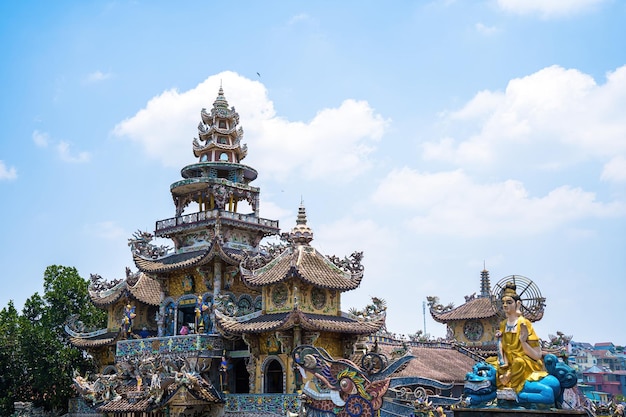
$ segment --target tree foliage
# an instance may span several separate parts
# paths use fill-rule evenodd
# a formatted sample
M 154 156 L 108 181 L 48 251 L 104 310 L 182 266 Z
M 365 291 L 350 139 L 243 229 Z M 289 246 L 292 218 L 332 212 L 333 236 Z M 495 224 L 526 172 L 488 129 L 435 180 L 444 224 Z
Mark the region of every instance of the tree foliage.
M 106 313 L 96 308 L 89 300 L 88 281 L 80 277 L 76 268 L 53 265 L 45 269 L 44 276 L 44 291 L 43 296 L 35 292 L 25 303 L 21 315 L 17 312 L 12 301 L 0 313 L 0 415 L 11 415 L 14 401 L 27 401 L 50 410 L 64 411 L 67 407 L 68 399 L 74 395 L 72 387 L 72 372 L 75 368 L 83 374 L 93 368 L 93 362 L 79 350 L 71 346 L 64 330 L 65 321 L 72 315 L 78 315 L 81 321 L 90 325 L 103 327 L 106 322 Z
M 19 353 L 19 335 L 20 329 L 18 313 L 11 300 L 7 306 L 0 311 L 0 415 L 10 415 L 13 411 L 13 403 L 16 398 L 20 398 L 20 381 L 24 367 L 21 361 L 21 356 Z

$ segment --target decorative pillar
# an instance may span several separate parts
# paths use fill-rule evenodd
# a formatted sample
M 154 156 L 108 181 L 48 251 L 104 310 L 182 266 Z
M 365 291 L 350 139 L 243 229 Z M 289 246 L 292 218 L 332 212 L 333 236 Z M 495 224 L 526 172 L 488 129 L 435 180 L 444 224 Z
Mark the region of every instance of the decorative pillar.
M 214 300 L 219 296 L 221 291 L 222 285 L 222 262 L 219 260 L 215 260 L 214 264 L 213 277 L 213 292 Z
M 302 385 L 302 379 L 299 371 L 297 367 L 295 361 L 292 365 L 292 369 L 294 373 L 294 383 L 296 392 L 300 393 Z M 293 329 L 293 349 L 297 348 L 301 343 L 301 330 L 300 326 L 295 326 Z M 293 361 L 289 354 L 288 358 Z
M 164 337 L 164 324 L 165 310 L 165 306 L 163 302 L 165 298 L 165 293 L 161 288 L 160 295 L 160 301 L 159 308 L 156 314 L 155 320 L 157 324 L 157 333 L 158 337 Z M 162 289 L 162 282 L 161 287 Z
M 222 283 L 222 262 L 216 258 L 213 265 L 213 304 L 214 306 L 218 296 L 220 295 Z M 211 328 L 209 333 L 214 333 L 214 328 L 216 320 L 215 315 L 214 309 L 212 307 L 210 317 L 211 315 Z

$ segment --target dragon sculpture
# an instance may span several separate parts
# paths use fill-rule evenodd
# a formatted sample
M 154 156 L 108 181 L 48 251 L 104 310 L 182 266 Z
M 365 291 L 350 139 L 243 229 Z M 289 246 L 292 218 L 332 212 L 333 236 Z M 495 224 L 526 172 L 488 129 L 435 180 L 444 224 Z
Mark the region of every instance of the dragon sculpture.
M 408 354 L 389 363 L 385 356 L 379 353 L 368 353 L 363 357 L 361 367 L 346 359 L 333 359 L 324 349 L 302 344 L 292 351 L 294 363 L 302 378 L 303 390 L 303 399 L 302 406 L 308 417 L 379 417 L 414 414 L 417 407 L 457 404 L 460 399 L 427 394 L 428 391 L 449 389 L 453 386 L 431 379 L 418 377 L 391 377 L 406 367 L 414 357 Z
M 150 258 L 156 258 L 164 256 L 171 250 L 171 248 L 163 245 L 157 246 L 151 243 L 154 237 L 151 233 L 139 230 L 134 233 L 132 238 L 128 239 L 128 246 L 130 246 L 133 253 L 142 256 Z
M 445 306 L 439 302 L 439 298 L 435 296 L 427 296 L 427 302 L 431 311 L 433 311 L 437 313 L 442 313 L 450 311 L 454 308 L 454 304 L 450 303 Z

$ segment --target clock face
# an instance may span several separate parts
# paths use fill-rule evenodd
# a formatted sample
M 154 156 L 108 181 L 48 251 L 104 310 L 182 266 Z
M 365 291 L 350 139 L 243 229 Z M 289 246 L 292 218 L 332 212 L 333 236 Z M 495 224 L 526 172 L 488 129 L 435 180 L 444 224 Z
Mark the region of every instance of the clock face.
M 465 322 L 464 329 L 464 334 L 467 339 L 471 341 L 476 341 L 480 340 L 483 334 L 483 326 L 481 322 L 476 320 L 469 320 Z

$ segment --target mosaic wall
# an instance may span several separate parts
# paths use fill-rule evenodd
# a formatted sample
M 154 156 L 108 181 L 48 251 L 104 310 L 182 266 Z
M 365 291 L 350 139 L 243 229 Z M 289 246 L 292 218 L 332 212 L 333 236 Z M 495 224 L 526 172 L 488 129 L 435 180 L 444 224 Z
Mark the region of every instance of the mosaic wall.
M 226 412 L 238 412 L 259 413 L 263 412 L 270 413 L 275 413 L 283 415 L 288 411 L 293 413 L 297 413 L 300 407 L 300 402 L 297 394 L 273 394 L 269 395 L 257 394 L 226 394 Z

